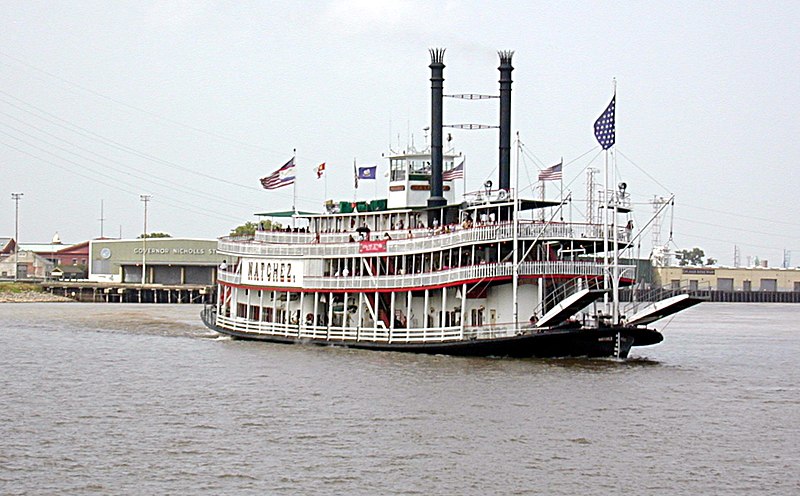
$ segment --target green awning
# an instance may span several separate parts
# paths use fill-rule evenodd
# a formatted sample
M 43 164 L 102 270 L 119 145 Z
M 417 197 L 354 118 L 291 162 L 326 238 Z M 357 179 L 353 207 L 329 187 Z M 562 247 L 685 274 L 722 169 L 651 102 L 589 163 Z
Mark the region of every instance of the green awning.
M 274 212 L 255 213 L 254 215 L 259 216 L 271 217 L 286 218 L 290 218 L 294 216 L 298 216 L 321 215 L 315 212 L 299 211 L 278 211 Z

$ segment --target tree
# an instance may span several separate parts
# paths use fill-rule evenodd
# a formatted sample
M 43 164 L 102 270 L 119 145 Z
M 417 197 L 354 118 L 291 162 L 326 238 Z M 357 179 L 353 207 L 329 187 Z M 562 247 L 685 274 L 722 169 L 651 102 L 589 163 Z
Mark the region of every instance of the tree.
M 274 223 L 270 220 L 264 220 L 259 223 L 251 222 L 247 222 L 231 230 L 230 236 L 253 236 L 260 225 L 260 230 L 271 230 L 274 228 L 278 228 L 283 227 L 278 223 Z
M 153 232 L 155 233 L 151 233 L 139 235 L 137 239 L 148 238 L 146 239 L 155 238 L 169 238 L 173 237 L 170 234 L 161 232 Z
M 258 225 L 253 222 L 246 222 L 246 223 L 235 228 L 230 231 L 230 236 L 253 236 L 257 229 Z
M 716 258 L 708 257 L 706 263 L 706 265 L 710 265 L 708 266 L 715 265 L 718 261 Z
M 680 259 L 679 266 L 694 265 L 703 265 L 703 258 L 706 256 L 703 250 L 697 247 L 696 247 L 691 250 L 680 250 L 676 251 L 676 257 Z

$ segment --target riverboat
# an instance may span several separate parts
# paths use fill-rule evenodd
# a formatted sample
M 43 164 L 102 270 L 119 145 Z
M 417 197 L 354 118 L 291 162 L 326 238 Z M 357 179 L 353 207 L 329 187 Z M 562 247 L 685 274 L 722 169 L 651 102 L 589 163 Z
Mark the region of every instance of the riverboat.
M 682 293 L 637 311 L 619 306 L 619 290 L 634 283 L 636 266 L 621 264 L 617 254 L 634 240 L 629 223 L 630 201 L 625 186 L 603 187 L 597 203 L 604 214 L 580 223 L 562 220 L 564 201 L 524 198 L 512 184 L 510 127 L 512 52 L 500 52 L 499 177 L 497 187 L 487 180 L 484 189 L 455 199 L 455 183 L 463 174 L 463 159 L 451 149 L 444 150 L 442 137 L 443 49 L 431 49 L 432 110 L 430 144 L 420 151 L 410 148 L 390 155 L 387 197 L 367 202 L 328 202 L 322 213 L 288 212 L 297 227 L 275 230 L 260 229 L 251 237 L 222 237 L 217 250 L 227 258 L 219 271 L 216 303 L 203 310 L 202 319 L 211 330 L 235 338 L 273 342 L 335 345 L 374 350 L 456 355 L 527 357 L 627 357 L 632 347 L 653 345 L 663 340 L 661 333 L 647 325 L 701 301 Z

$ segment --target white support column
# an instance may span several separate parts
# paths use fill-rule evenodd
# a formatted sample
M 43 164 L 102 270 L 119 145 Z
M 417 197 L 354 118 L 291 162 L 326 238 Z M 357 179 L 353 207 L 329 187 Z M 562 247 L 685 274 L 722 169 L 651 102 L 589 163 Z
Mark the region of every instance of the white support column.
M 375 314 L 374 327 L 373 336 L 377 336 L 378 328 L 378 322 L 382 321 L 380 320 L 380 295 L 377 291 L 373 293 L 374 297 L 374 310 Z
M 395 313 L 396 292 L 392 291 L 390 294 L 390 300 L 389 323 L 389 342 L 392 342 L 394 337 L 395 321 L 394 317 Z
M 277 291 L 270 291 L 271 301 L 271 320 L 270 324 L 272 333 L 276 332 L 275 324 L 277 323 L 277 305 L 278 295 Z
M 259 300 L 259 315 L 258 330 L 261 331 L 263 327 L 264 315 L 264 303 L 263 305 L 264 293 L 267 291 L 261 290 L 259 292 L 260 297 Z
M 349 326 L 347 326 L 348 312 L 348 299 L 349 295 L 346 291 L 343 296 L 343 302 L 342 325 L 342 329 L 344 333 L 344 329 Z
M 363 292 L 359 292 L 358 307 L 358 314 L 357 319 L 358 319 L 356 327 L 357 328 L 356 335 L 357 342 L 360 338 L 360 330 L 362 326 L 363 320 L 363 310 L 364 304 L 363 300 L 364 294 Z
M 411 291 L 407 291 L 407 295 L 406 314 L 406 330 L 408 330 L 412 324 L 411 319 L 412 294 L 412 292 Z
M 465 318 L 466 305 L 467 297 L 466 299 L 467 293 L 467 286 L 465 282 L 462 286 L 461 306 L 460 325 L 460 337 L 462 340 L 464 336 Z
M 389 294 L 391 295 L 390 300 L 390 313 L 389 317 L 390 321 L 390 329 L 394 330 L 395 326 L 395 311 L 396 297 L 396 293 L 397 292 L 393 291 Z
M 328 314 L 326 329 L 326 339 L 329 339 L 331 324 L 332 326 L 333 308 L 333 293 L 329 291 L 327 303 L 328 307 L 327 316 Z
M 292 314 L 291 303 L 291 292 L 286 290 L 286 302 L 284 316 L 284 335 L 288 336 L 290 329 L 292 319 L 291 318 Z
M 314 292 L 314 305 L 312 313 L 313 315 L 313 320 L 312 325 L 314 330 L 313 333 L 316 334 L 316 329 L 318 325 L 319 298 L 319 292 Z
M 442 287 L 442 296 L 441 315 L 440 328 L 443 328 L 447 326 L 447 316 L 448 312 L 447 303 L 447 287 Z
M 544 291 L 545 281 L 544 277 L 538 278 L 538 290 L 539 306 L 541 310 L 541 314 L 536 317 L 541 318 L 547 310 L 544 307 Z
M 424 299 L 423 318 L 424 318 L 423 329 L 428 329 L 429 295 L 429 289 L 425 289 Z

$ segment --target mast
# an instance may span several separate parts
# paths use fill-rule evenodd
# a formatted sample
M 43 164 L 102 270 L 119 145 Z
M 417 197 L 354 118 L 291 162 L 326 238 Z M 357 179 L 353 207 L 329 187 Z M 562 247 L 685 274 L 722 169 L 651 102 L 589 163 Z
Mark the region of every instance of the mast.
M 603 225 L 603 241 L 604 275 L 603 279 L 604 295 L 604 311 L 606 315 L 610 314 L 608 297 L 609 281 L 609 238 L 608 234 L 609 220 L 609 210 L 614 201 L 614 214 L 613 225 L 615 230 L 614 239 L 615 245 L 617 241 L 616 226 L 616 217 L 617 207 L 613 195 L 609 195 L 609 177 L 608 162 L 609 150 L 615 143 L 615 112 L 616 90 L 616 81 L 614 81 L 614 96 L 605 110 L 594 124 L 595 137 L 604 151 L 604 191 L 603 200 L 604 204 Z M 618 273 L 618 259 L 615 254 L 615 263 L 614 276 L 616 280 Z M 616 323 L 616 317 L 613 322 Z
M 518 250 L 519 206 L 519 199 L 518 195 L 519 187 L 519 168 L 520 146 L 519 132 L 517 132 L 516 138 L 516 163 L 513 170 L 514 178 L 514 184 L 513 197 L 514 203 L 512 224 L 513 232 L 513 260 L 512 283 L 513 318 L 515 334 L 518 330 L 519 322 L 518 294 L 519 256 Z
M 614 194 L 613 225 L 614 232 L 613 235 L 614 243 L 613 274 L 612 289 L 613 287 L 612 304 L 612 324 L 617 325 L 619 324 L 619 282 L 620 277 L 619 270 L 619 255 L 618 232 L 618 209 L 620 197 L 623 192 L 618 188 Z M 613 105 L 615 109 L 616 89 L 616 78 L 613 81 L 614 101 Z M 614 169 L 616 170 L 616 156 L 615 153 L 612 157 Z
M 294 170 L 295 177 L 292 186 L 293 186 L 292 203 L 292 227 L 295 228 L 295 218 L 297 214 L 296 201 L 296 194 L 297 178 L 296 173 Z M 292 159 L 293 167 L 296 168 L 296 149 L 293 149 L 293 157 Z
M 605 204 L 603 211 L 603 262 L 604 268 L 603 272 L 604 306 L 604 315 L 610 314 L 608 293 L 609 287 L 609 263 L 608 252 L 609 248 L 608 231 L 608 227 L 609 221 L 608 216 L 610 200 L 609 201 L 608 176 L 608 149 L 604 150 L 604 189 L 603 200 Z
M 619 324 L 619 255 L 618 232 L 618 208 L 620 197 L 622 192 L 620 187 L 614 194 L 613 223 L 613 238 L 614 246 L 613 269 L 613 275 L 612 286 L 613 290 L 612 301 L 612 323 L 615 325 Z

